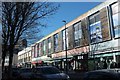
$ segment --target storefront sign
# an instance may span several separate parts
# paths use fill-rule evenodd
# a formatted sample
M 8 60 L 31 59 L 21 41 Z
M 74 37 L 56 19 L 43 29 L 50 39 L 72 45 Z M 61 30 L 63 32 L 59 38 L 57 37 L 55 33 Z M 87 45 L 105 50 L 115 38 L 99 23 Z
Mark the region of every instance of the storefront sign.
M 44 56 L 39 57 L 35 58 L 32 58 L 32 62 L 36 62 L 43 61 L 48 61 L 53 59 L 51 58 L 46 55 Z
M 89 46 L 85 46 L 87 47 L 78 48 L 70 50 L 68 52 L 69 55 L 74 55 L 72 56 L 77 55 L 84 54 L 88 52 L 89 52 Z
M 78 56 L 78 59 L 83 59 L 83 56 Z
M 118 44 L 118 39 L 114 40 L 113 40 L 101 43 L 95 44 L 90 46 L 90 50 L 92 53 L 93 51 L 95 55 L 96 54 L 108 52 L 119 51 L 120 50 L 120 46 Z
M 89 47 L 87 45 L 86 47 L 78 48 L 70 50 L 67 51 L 67 55 L 70 56 L 79 55 L 84 53 L 84 54 L 88 52 L 89 52 Z M 65 51 L 63 52 L 52 54 L 52 58 L 58 58 L 65 57 L 66 53 Z

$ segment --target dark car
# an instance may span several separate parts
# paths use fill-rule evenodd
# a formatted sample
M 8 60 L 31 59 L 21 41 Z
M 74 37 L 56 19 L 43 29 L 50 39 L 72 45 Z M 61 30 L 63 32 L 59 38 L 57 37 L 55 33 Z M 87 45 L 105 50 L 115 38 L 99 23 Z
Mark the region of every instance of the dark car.
M 43 67 L 34 68 L 36 69 L 36 73 L 38 76 L 41 75 L 44 77 L 44 80 L 70 80 L 69 76 L 66 74 L 60 71 L 60 70 L 55 67 L 51 66 L 41 66 Z
M 20 77 L 23 79 L 30 79 L 31 78 L 33 73 L 32 72 L 31 68 L 22 68 L 20 71 Z
M 19 77 L 20 73 L 20 69 L 18 68 L 12 68 L 12 76 L 15 80 L 16 79 Z
M 87 72 L 86 72 L 84 76 L 84 80 L 120 80 L 120 69 L 101 69 L 103 70 L 98 70 Z
M 2 79 L 5 80 L 11 80 L 11 79 L 14 80 L 18 79 L 20 74 L 19 70 L 20 72 L 20 69 L 18 68 L 12 68 L 12 74 L 10 79 L 8 77 L 8 69 L 4 70 L 3 69 L 2 75 L 3 75 Z
M 44 80 L 44 77 L 42 75 L 38 75 L 35 71 L 35 69 L 29 68 L 22 68 L 20 71 L 20 80 Z

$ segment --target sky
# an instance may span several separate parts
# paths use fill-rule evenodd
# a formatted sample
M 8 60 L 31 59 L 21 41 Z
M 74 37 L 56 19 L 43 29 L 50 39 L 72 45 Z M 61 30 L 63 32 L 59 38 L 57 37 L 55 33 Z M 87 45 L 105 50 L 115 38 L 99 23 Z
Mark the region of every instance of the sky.
M 67 23 L 75 19 L 86 12 L 93 8 L 101 3 L 102 2 L 61 2 L 57 3 L 61 5 L 60 6 L 58 10 L 57 9 L 57 13 L 51 16 L 46 20 L 47 26 L 46 28 L 43 28 L 42 33 L 43 36 L 46 36 L 58 29 L 64 25 L 63 21 L 62 23 L 63 20 L 67 21 Z

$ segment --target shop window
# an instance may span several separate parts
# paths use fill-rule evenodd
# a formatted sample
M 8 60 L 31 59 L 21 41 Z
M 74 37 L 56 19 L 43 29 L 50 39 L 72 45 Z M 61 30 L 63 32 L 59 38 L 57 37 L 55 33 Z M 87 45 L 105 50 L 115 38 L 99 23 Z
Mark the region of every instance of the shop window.
M 116 38 L 120 37 L 120 23 L 119 19 L 118 19 L 120 14 L 120 10 L 118 8 L 118 3 L 116 3 L 111 6 L 112 10 L 112 16 L 113 26 L 114 34 L 115 38 Z

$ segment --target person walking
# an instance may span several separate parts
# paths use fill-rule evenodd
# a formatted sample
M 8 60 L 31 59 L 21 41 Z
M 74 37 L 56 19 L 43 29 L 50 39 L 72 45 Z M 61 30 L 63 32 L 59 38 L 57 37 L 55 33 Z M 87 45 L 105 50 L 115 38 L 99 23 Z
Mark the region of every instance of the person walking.
M 116 62 L 112 62 L 110 66 L 110 68 L 117 68 L 117 63 Z
M 102 63 L 105 63 L 103 65 L 103 69 L 107 69 L 107 64 L 106 60 Z

